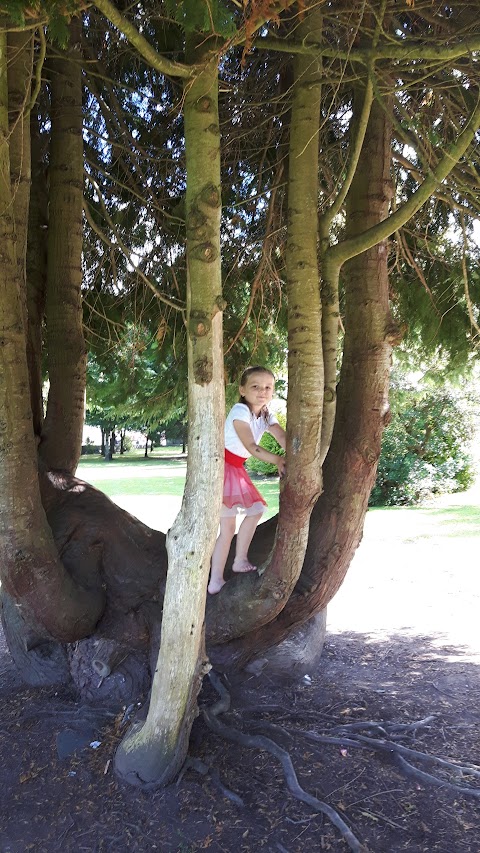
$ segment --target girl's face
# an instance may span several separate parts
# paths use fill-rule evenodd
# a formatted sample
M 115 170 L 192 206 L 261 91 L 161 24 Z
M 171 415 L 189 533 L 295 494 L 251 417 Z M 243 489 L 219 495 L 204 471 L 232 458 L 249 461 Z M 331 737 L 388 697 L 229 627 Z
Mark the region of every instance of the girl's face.
M 240 394 L 251 409 L 253 411 L 258 414 L 264 406 L 268 404 L 272 399 L 274 391 L 274 379 L 269 373 L 263 372 L 255 372 L 248 375 L 245 385 L 240 386 Z

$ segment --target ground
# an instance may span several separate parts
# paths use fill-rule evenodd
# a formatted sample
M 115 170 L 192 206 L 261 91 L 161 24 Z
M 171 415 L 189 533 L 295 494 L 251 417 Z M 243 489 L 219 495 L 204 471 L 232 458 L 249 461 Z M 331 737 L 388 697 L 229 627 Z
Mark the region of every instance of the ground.
M 231 710 L 218 718 L 233 729 L 271 738 L 290 753 L 302 790 L 333 807 L 366 849 L 375 853 L 431 851 L 438 853 L 480 853 L 480 645 L 478 627 L 478 505 L 473 497 L 470 508 L 463 506 L 454 528 L 455 504 L 438 505 L 406 514 L 391 512 L 389 525 L 374 512 L 368 515 L 365 538 L 346 581 L 329 610 L 329 631 L 319 669 L 298 684 L 273 684 L 262 675 L 230 684 Z M 81 707 L 67 690 L 27 688 L 20 683 L 1 637 L 0 648 L 0 853 L 72 851 L 129 853 L 158 850 L 164 853 L 199 851 L 267 851 L 271 853 L 349 849 L 337 829 L 319 809 L 298 801 L 287 789 L 279 760 L 264 750 L 239 745 L 211 732 L 201 714 L 193 727 L 190 753 L 204 765 L 186 769 L 177 785 L 150 794 L 121 784 L 113 775 L 111 758 L 127 723 L 106 710 Z M 390 750 L 380 748 L 386 734 L 390 742 L 466 767 L 462 773 L 403 753 L 409 764 L 444 781 L 435 786 L 424 778 L 406 778 Z M 218 696 L 208 682 L 201 697 L 201 705 L 209 708 Z M 316 743 L 311 736 L 339 737 L 340 743 Z M 475 794 L 448 788 L 445 783 L 477 789 Z

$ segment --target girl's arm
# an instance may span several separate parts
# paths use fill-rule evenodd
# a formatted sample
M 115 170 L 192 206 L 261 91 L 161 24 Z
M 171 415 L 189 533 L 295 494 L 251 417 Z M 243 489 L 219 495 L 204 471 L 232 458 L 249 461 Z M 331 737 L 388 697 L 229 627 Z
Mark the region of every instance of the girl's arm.
M 240 440 L 246 449 L 253 457 L 265 462 L 277 465 L 281 477 L 284 472 L 285 462 L 285 458 L 276 454 L 271 453 L 261 446 L 256 444 L 253 434 L 249 425 L 243 421 L 237 420 L 233 421 L 234 428 Z
M 277 423 L 269 426 L 268 430 L 274 437 L 278 443 L 284 451 L 286 448 L 286 433 L 284 429 L 280 426 L 281 425 Z

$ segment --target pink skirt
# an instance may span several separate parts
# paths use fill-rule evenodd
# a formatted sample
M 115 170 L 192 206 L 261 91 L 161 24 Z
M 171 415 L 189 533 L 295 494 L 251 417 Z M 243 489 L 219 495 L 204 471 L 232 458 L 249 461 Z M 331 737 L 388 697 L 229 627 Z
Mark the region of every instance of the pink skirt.
M 224 488 L 223 493 L 223 503 L 226 507 L 231 508 L 235 506 L 240 506 L 248 509 L 258 502 L 266 506 L 266 502 L 260 493 L 253 484 L 249 476 L 243 467 L 245 459 L 225 450 Z

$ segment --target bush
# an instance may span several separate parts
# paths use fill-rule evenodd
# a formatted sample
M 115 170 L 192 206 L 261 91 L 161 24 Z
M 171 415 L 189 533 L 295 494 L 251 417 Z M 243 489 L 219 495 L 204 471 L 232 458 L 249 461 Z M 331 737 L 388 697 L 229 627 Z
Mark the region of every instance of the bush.
M 246 467 L 249 473 L 266 476 L 278 476 L 278 470 L 276 465 L 259 460 L 252 457 L 249 457 L 246 463 Z M 270 452 L 279 455 L 284 455 L 284 452 L 274 437 L 270 433 L 266 432 L 261 438 L 260 445 Z M 275 413 L 280 425 L 285 428 L 285 416 L 281 413 Z
M 410 388 L 393 389 L 391 396 L 392 421 L 385 431 L 376 482 L 370 498 L 370 506 L 406 505 L 418 503 L 436 494 L 460 491 L 471 485 L 474 479 L 474 470 L 469 446 L 473 432 L 472 404 L 465 393 L 446 387 L 441 389 L 417 390 Z
M 126 452 L 131 452 L 134 448 L 132 437 L 127 434 L 123 436 L 123 451 Z

